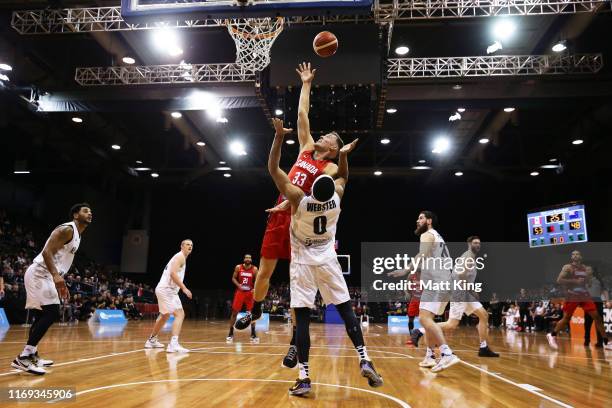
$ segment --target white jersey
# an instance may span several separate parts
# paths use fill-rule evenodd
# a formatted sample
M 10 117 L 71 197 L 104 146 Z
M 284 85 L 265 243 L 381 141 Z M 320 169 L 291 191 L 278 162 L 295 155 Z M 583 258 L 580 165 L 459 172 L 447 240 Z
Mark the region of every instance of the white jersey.
M 450 279 L 452 270 L 452 259 L 450 259 L 450 254 L 443 238 L 436 230 L 432 228 L 426 232 L 433 234 L 434 238 L 433 250 L 432 251 L 431 256 L 423 260 L 424 262 L 422 269 L 421 280 L 427 280 L 444 281 Z M 426 242 L 421 242 L 420 247 L 420 252 L 424 252 L 424 249 Z
M 340 196 L 336 192 L 329 201 L 321 203 L 310 196 L 303 197 L 291 219 L 290 235 L 291 241 L 291 263 L 314 265 L 321 265 L 326 263 L 331 259 L 336 259 L 335 244 L 335 238 L 336 228 L 340 213 Z
M 176 282 L 172 278 L 170 272 L 170 268 L 172 261 L 175 257 L 181 253 L 179 252 L 173 256 L 164 269 L 160 280 L 156 288 L 157 289 L 168 289 L 178 293 L 180 289 Z M 183 282 L 186 269 L 186 262 L 177 272 L 179 278 L 181 282 Z
M 69 242 L 65 243 L 63 247 L 59 249 L 53 257 L 53 262 L 59 274 L 63 276 L 71 267 L 76 253 L 80 245 L 81 237 L 75 221 L 63 224 L 62 224 L 55 229 L 69 225 L 73 230 L 73 237 Z M 37 255 L 33 262 L 43 268 L 42 272 L 49 272 L 41 251 L 41 253 Z M 49 242 L 50 236 L 44 245 L 46 246 Z

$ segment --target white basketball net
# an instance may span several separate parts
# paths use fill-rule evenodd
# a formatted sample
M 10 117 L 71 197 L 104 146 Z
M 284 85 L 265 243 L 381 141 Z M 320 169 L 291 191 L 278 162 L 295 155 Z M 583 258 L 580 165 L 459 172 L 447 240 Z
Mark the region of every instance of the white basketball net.
M 229 32 L 235 43 L 237 52 L 236 63 L 245 69 L 253 71 L 261 71 L 270 63 L 271 59 L 270 51 L 275 40 L 283 29 L 284 20 L 282 17 L 272 18 L 240 18 L 224 20 Z

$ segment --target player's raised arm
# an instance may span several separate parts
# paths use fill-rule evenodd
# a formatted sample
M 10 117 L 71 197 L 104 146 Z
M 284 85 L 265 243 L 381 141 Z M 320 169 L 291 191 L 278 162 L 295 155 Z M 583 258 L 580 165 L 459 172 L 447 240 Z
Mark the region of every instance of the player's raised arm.
M 337 173 L 337 177 L 335 181 L 336 191 L 341 198 L 342 198 L 344 191 L 345 186 L 348 181 L 349 170 L 348 169 L 348 154 L 353 150 L 357 143 L 359 139 L 355 139 L 350 143 L 344 146 L 339 152 L 339 157 Z
M 274 117 L 273 122 L 275 129 L 275 135 L 269 156 L 268 165 L 268 169 L 271 176 L 281 194 L 285 196 L 293 206 L 297 206 L 302 198 L 304 194 L 301 189 L 291 184 L 290 180 L 286 173 L 279 167 L 282 146 L 284 135 L 291 132 L 293 129 L 287 129 L 283 127 L 283 121 Z
M 304 63 L 300 64 L 296 70 L 302 81 L 298 110 L 298 119 L 297 123 L 298 127 L 298 139 L 300 146 L 300 151 L 307 150 L 314 148 L 314 140 L 311 135 L 309 122 L 310 94 L 312 82 L 316 69 L 311 69 L 310 63 Z

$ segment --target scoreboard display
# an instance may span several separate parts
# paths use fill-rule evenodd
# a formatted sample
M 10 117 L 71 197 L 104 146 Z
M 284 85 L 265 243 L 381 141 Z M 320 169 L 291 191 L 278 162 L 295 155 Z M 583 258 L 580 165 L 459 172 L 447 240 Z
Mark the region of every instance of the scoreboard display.
M 536 212 L 532 212 L 527 215 L 530 247 L 537 247 L 559 245 L 584 242 L 588 241 L 586 225 L 585 209 L 583 204 L 569 204 L 565 206 L 557 206 L 554 208 Z

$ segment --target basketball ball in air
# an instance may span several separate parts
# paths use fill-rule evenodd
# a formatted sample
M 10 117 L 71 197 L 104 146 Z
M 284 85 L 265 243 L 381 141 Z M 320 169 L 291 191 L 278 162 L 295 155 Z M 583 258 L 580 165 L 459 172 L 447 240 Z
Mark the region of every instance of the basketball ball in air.
M 316 54 L 321 57 L 329 57 L 335 54 L 338 48 L 338 41 L 335 35 L 328 31 L 322 31 L 315 36 L 313 43 L 313 48 Z

